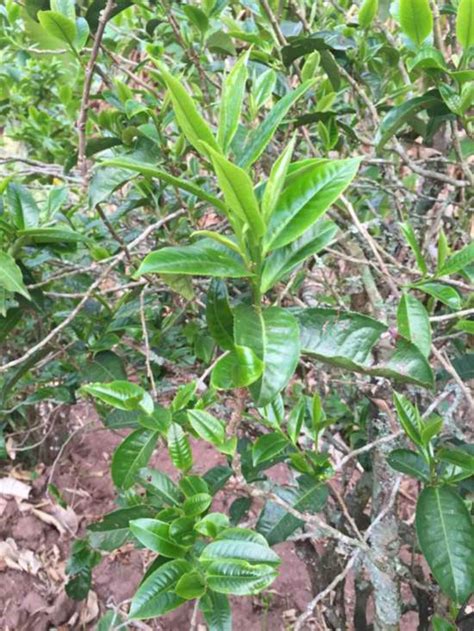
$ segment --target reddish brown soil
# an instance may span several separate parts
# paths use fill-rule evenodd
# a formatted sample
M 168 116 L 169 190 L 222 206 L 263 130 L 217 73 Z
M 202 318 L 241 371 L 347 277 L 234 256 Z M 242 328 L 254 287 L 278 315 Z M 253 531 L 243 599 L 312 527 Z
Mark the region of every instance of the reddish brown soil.
M 7 466 L 1 474 L 19 478 L 32 487 L 29 500 L 20 500 L 0 495 L 0 541 L 13 539 L 19 552 L 32 551 L 40 566 L 34 576 L 29 568 L 25 571 L 13 569 L 0 559 L 0 631 L 46 631 L 50 629 L 94 629 L 100 617 L 109 607 L 119 605 L 133 596 L 149 558 L 147 551 L 137 551 L 129 544 L 114 553 L 107 555 L 93 573 L 92 595 L 87 603 L 75 603 L 64 594 L 65 565 L 74 535 L 66 530 L 59 532 L 57 526 L 46 522 L 33 509 L 54 514 L 54 506 L 46 493 L 51 467 L 37 466 L 38 478 L 27 480 L 32 471 L 18 465 L 13 469 Z M 71 414 L 69 431 L 89 423 L 74 435 L 56 464 L 53 481 L 75 513 L 66 520 L 66 526 L 81 536 L 87 525 L 114 508 L 115 491 L 109 475 L 111 454 L 125 432 L 118 433 L 103 429 L 94 420 L 93 412 L 87 408 L 80 408 Z M 275 548 L 282 558 L 281 575 L 264 597 L 233 599 L 234 631 L 280 630 L 291 628 L 291 622 L 311 598 L 308 576 L 304 565 L 295 554 L 291 544 L 282 544 Z M 172 631 L 189 629 L 193 606 L 187 606 L 142 628 Z M 201 443 L 193 447 L 197 471 L 204 471 L 219 462 L 219 455 L 211 447 Z M 167 472 L 173 471 L 163 450 L 154 455 L 154 464 Z M 217 500 L 221 507 L 232 500 L 221 497 Z M 63 515 L 59 515 L 60 526 L 64 521 Z

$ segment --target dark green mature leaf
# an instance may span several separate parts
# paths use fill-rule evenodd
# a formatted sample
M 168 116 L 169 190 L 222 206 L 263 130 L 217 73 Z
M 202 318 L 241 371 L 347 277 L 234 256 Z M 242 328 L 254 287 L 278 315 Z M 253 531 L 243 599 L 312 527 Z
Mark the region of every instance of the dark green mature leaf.
M 307 258 L 312 255 L 317 253 L 329 244 L 334 238 L 339 228 L 333 222 L 327 221 L 321 221 L 314 225 L 301 236 L 292 243 L 282 248 L 275 250 L 266 258 L 262 274 L 261 289 L 262 293 L 266 292 L 285 276 L 292 271 Z
M 29 228 L 18 231 L 18 235 L 24 237 L 28 238 L 28 240 L 36 244 L 61 244 L 76 243 L 80 241 L 84 241 L 85 237 L 77 232 L 67 228 L 46 227 L 44 228 Z
M 209 564 L 206 569 L 206 580 L 210 589 L 223 594 L 250 595 L 258 593 L 270 585 L 278 577 L 278 572 L 271 566 L 263 564 L 259 565 L 253 565 L 244 561 L 228 559 L 224 561 L 215 561 Z
M 440 585 L 441 589 L 456 603 L 461 604 L 465 602 L 474 591 L 474 531 L 469 513 L 462 499 L 453 489 L 446 487 L 427 487 L 420 495 L 417 503 L 416 514 L 416 529 L 420 546 L 434 576 Z
M 413 228 L 409 222 L 400 223 L 400 227 L 403 233 L 415 256 L 417 264 L 419 268 L 423 275 L 427 274 L 428 270 L 426 262 L 417 239 Z
M 132 599 L 129 615 L 131 619 L 143 619 L 156 617 L 164 614 L 174 609 L 186 601 L 177 595 L 173 590 L 181 577 L 185 574 L 192 570 L 191 564 L 184 560 L 178 559 L 166 563 L 160 567 L 154 572 L 142 583 Z
M 418 300 L 410 294 L 404 293 L 400 301 L 397 313 L 397 321 L 399 333 L 415 344 L 425 357 L 429 357 L 431 350 L 431 331 L 429 317 L 424 305 Z
M 428 465 L 424 459 L 416 452 L 406 449 L 397 449 L 390 452 L 387 459 L 390 466 L 396 470 L 426 482 L 430 482 L 430 470 Z
M 169 91 L 177 122 L 189 142 L 201 153 L 203 152 L 203 147 L 202 143 L 205 143 L 218 152 L 220 152 L 220 148 L 207 124 L 197 110 L 195 103 L 188 91 L 182 84 L 182 83 L 173 77 L 162 64 L 159 64 L 159 69 L 162 77 Z M 203 155 L 208 155 L 205 151 Z
M 0 251 L 0 288 L 6 289 L 7 291 L 19 293 L 28 299 L 30 299 L 30 295 L 24 283 L 22 273 L 20 268 L 16 263 L 13 257 L 8 253 Z
M 267 252 L 286 245 L 298 238 L 316 222 L 347 187 L 356 175 L 360 162 L 358 157 L 344 160 L 324 160 L 318 159 L 303 161 L 301 168 L 294 167 L 272 215 L 264 239 L 264 248 Z
M 177 247 L 166 247 L 151 253 L 146 256 L 135 275 L 137 277 L 141 275 L 152 273 L 173 274 L 186 274 L 199 276 L 227 277 L 232 278 L 247 277 L 252 274 L 247 270 L 241 257 L 233 251 L 210 239 L 202 239 L 192 245 Z
M 272 109 L 266 118 L 250 135 L 238 158 L 237 162 L 243 169 L 247 170 L 261 155 L 273 136 L 276 130 L 293 104 L 306 93 L 309 88 L 314 84 L 313 79 L 305 82 L 293 91 L 284 96 Z
M 458 448 L 443 447 L 437 451 L 436 455 L 441 461 L 446 462 L 469 472 L 474 476 L 474 455 Z
M 375 138 L 375 142 L 379 148 L 382 148 L 392 136 L 396 134 L 401 127 L 412 119 L 415 115 L 421 111 L 440 104 L 441 100 L 438 90 L 431 90 L 421 96 L 412 98 L 393 108 L 388 112 L 382 120 Z
M 108 350 L 96 353 L 92 359 L 86 364 L 82 373 L 84 379 L 96 382 L 106 383 L 111 381 L 126 380 L 127 376 L 123 361 L 116 353 Z
M 402 339 L 398 340 L 393 355 L 383 364 L 373 365 L 371 359 L 371 350 L 387 326 L 364 315 L 349 312 L 339 313 L 335 310 L 312 308 L 295 311 L 300 327 L 302 352 L 309 354 L 322 361 L 347 369 L 373 375 L 379 375 L 431 387 L 433 382 L 433 373 L 427 361 L 418 349 L 409 341 Z
M 295 60 L 302 56 L 306 55 L 317 50 L 321 52 L 328 51 L 336 51 L 342 53 L 347 50 L 355 47 L 355 41 L 343 35 L 337 31 L 319 31 L 308 36 L 292 38 L 290 43 L 282 48 L 282 55 L 284 63 L 288 66 Z
M 212 386 L 218 389 L 228 389 L 245 387 L 257 381 L 262 374 L 265 365 L 252 349 L 244 346 L 236 345 L 232 351 L 222 357 L 217 363 L 212 372 L 211 379 Z
M 433 25 L 433 17 L 430 6 L 429 0 L 399 0 L 399 13 L 400 25 L 404 33 L 417 45 L 421 45 L 432 31 Z
M 213 279 L 210 284 L 207 295 L 206 310 L 206 319 L 209 330 L 212 336 L 222 349 L 227 350 L 232 350 L 234 346 L 233 332 L 234 322 L 234 317 L 229 304 L 227 288 L 224 282 L 217 279 Z
M 144 429 L 140 429 L 131 433 L 117 448 L 114 453 L 112 458 L 111 471 L 113 482 L 118 488 L 128 489 L 135 483 L 137 474 L 139 470 L 146 466 L 155 448 L 159 436 L 158 432 Z
M 210 631 L 232 631 L 232 612 L 226 595 L 217 593 L 208 589 L 206 594 L 200 599 L 200 607 Z
M 170 524 L 156 519 L 144 518 L 130 521 L 130 529 L 132 533 L 146 548 L 170 558 L 182 557 L 186 552 L 186 548 L 180 545 L 173 540 L 170 535 Z
M 180 506 L 182 499 L 182 494 L 180 490 L 172 480 L 164 473 L 155 469 L 147 468 L 142 468 L 139 472 L 138 481 L 142 484 L 153 494 L 159 497 L 165 504 L 169 504 L 171 506 Z
M 192 427 L 199 436 L 201 438 L 214 445 L 219 446 L 225 441 L 225 428 L 224 423 L 207 412 L 202 410 L 189 410 L 187 414 L 190 423 Z
M 421 439 L 422 421 L 418 410 L 404 395 L 394 392 L 394 401 L 400 423 L 405 433 L 414 444 L 421 445 Z
M 120 509 L 106 515 L 101 521 L 88 526 L 88 539 L 92 547 L 98 549 L 105 551 L 111 551 L 122 546 L 130 536 L 129 522 L 132 520 L 151 516 L 153 511 L 147 506 L 143 505 L 133 506 L 134 507 Z
M 136 172 L 148 177 L 153 177 L 163 181 L 179 189 L 184 190 L 202 200 L 211 204 L 223 212 L 225 211 L 225 206 L 221 200 L 207 192 L 200 186 L 195 185 L 187 179 L 186 180 L 172 175 L 152 165 L 121 157 L 102 161 L 101 165 L 106 166 L 115 167 Z
M 460 0 L 458 7 L 456 22 L 456 33 L 458 41 L 463 47 L 466 50 L 473 46 L 474 46 L 474 0 Z
M 298 528 L 304 523 L 289 513 L 281 506 L 268 500 L 261 512 L 255 529 L 266 537 L 268 544 L 272 546 L 284 541 Z M 304 512 L 317 513 L 323 508 L 328 496 L 327 485 L 316 483 L 312 477 L 303 475 L 298 478 L 298 489 L 277 489 L 277 494 L 297 510 Z
M 234 312 L 234 336 L 237 344 L 251 348 L 263 363 L 263 371 L 260 378 L 251 388 L 251 393 L 256 403 L 259 407 L 266 405 L 284 388 L 295 371 L 299 358 L 300 345 L 298 324 L 295 318 L 289 312 L 277 307 L 261 310 L 245 305 L 239 305 Z

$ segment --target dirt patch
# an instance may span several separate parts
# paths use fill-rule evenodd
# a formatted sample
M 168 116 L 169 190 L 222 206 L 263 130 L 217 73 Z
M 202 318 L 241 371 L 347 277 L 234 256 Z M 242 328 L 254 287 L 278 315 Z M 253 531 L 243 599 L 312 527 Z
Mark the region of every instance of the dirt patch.
M 132 597 L 150 559 L 149 552 L 135 550 L 130 544 L 105 557 L 93 573 L 92 595 L 87 602 L 77 603 L 68 598 L 64 592 L 66 560 L 74 537 L 83 535 L 88 524 L 115 508 L 116 493 L 109 474 L 110 461 L 115 448 L 127 432 L 104 430 L 90 408 L 78 407 L 69 417 L 69 441 L 59 458 L 47 467 L 40 465 L 34 471 L 34 475 L 18 466 L 1 472 L 21 480 L 32 488 L 28 499 L 0 497 L 0 540 L 8 546 L 9 558 L 0 562 L 0 631 L 46 631 L 50 629 L 95 629 L 99 618 L 108 608 L 120 605 Z M 233 630 L 246 631 L 289 628 L 293 617 L 303 610 L 311 597 L 309 579 L 304 565 L 295 554 L 292 544 L 281 544 L 275 548 L 282 559 L 281 575 L 268 591 L 258 597 L 233 599 Z M 192 604 L 149 624 L 148 628 L 166 631 L 189 628 L 192 611 Z M 193 443 L 196 471 L 203 472 L 222 461 L 220 456 L 211 446 L 201 443 Z M 55 484 L 70 507 L 69 511 L 62 510 L 49 499 L 47 491 L 52 472 Z M 157 450 L 152 462 L 171 475 L 174 471 L 164 450 Z M 220 493 L 216 501 L 219 507 L 229 504 L 232 499 Z

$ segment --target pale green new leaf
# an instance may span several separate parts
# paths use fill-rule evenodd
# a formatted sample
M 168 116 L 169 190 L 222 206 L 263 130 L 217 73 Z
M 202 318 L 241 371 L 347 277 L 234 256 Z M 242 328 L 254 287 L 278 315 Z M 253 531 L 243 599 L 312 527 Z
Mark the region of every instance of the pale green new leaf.
M 191 425 L 200 438 L 214 445 L 218 446 L 224 442 L 225 438 L 225 430 L 224 423 L 207 412 L 202 410 L 188 410 L 188 418 Z
M 202 239 L 191 245 L 186 246 L 166 247 L 147 255 L 136 272 L 135 277 L 150 273 L 175 274 L 236 278 L 251 276 L 250 272 L 246 268 L 244 262 L 241 257 L 232 250 L 210 239 Z
M 358 16 L 358 22 L 361 27 L 365 29 L 369 27 L 377 14 L 378 10 L 378 0 L 364 0 L 359 11 Z
M 247 52 L 239 58 L 230 72 L 225 79 L 222 90 L 218 125 L 217 140 L 226 155 L 238 127 L 245 90 L 245 86 L 248 76 L 247 64 L 249 53 Z
M 289 166 L 293 152 L 296 140 L 296 136 L 294 136 L 273 166 L 269 177 L 266 183 L 261 205 L 262 213 L 263 217 L 266 222 L 270 219 L 284 186 Z
M 30 299 L 30 295 L 24 284 L 22 273 L 20 268 L 16 263 L 13 257 L 8 253 L 0 251 L 0 287 L 11 292 L 16 292 L 24 296 L 25 298 Z
M 342 160 L 313 160 L 303 161 L 301 168 L 293 171 L 287 180 L 287 184 L 280 197 L 277 205 L 271 217 L 264 239 L 264 248 L 266 252 L 284 246 L 298 238 L 320 218 L 347 187 L 356 175 L 360 162 L 359 158 L 353 158 Z
M 439 277 L 457 273 L 463 270 L 463 268 L 470 264 L 474 261 L 474 240 L 446 259 L 442 265 L 437 271 L 436 276 Z
M 307 90 L 314 85 L 314 81 L 310 80 L 305 82 L 293 91 L 284 96 L 272 109 L 263 123 L 257 126 L 249 136 L 249 138 L 243 149 L 238 161 L 239 165 L 246 170 L 258 159 L 272 138 L 276 130 L 293 104 L 306 93 Z
M 397 321 L 399 333 L 416 345 L 426 358 L 429 356 L 431 351 L 431 331 L 429 317 L 424 305 L 417 299 L 410 294 L 403 294 L 398 307 L 397 316 Z
M 188 439 L 181 426 L 176 423 L 171 423 L 167 435 L 168 448 L 171 459 L 174 465 L 179 469 L 185 471 L 191 468 L 193 462 L 193 458 L 190 444 Z
M 264 234 L 265 230 L 265 224 L 260 213 L 258 202 L 254 191 L 252 182 L 248 174 L 242 169 L 232 163 L 219 153 L 214 151 L 211 147 L 205 147 L 211 158 L 215 172 L 226 203 L 230 209 L 242 222 L 246 222 L 251 230 L 251 234 L 258 238 Z
M 245 387 L 255 382 L 262 374 L 265 365 L 262 361 L 251 348 L 235 344 L 233 350 L 222 357 L 217 363 L 212 372 L 211 379 L 211 385 L 217 389 L 228 389 Z
M 209 127 L 197 109 L 194 101 L 189 92 L 179 80 L 175 79 L 172 75 L 162 64 L 158 64 L 161 76 L 167 87 L 169 92 L 176 118 L 178 124 L 188 141 L 201 153 L 203 153 L 203 145 L 200 143 L 205 143 L 218 152 L 220 152 L 220 147 Z
M 130 521 L 130 529 L 132 533 L 142 545 L 156 553 L 172 558 L 182 557 L 186 552 L 186 548 L 176 543 L 170 536 L 170 524 L 156 519 L 144 518 Z
M 73 50 L 75 50 L 75 41 L 77 37 L 77 31 L 75 21 L 56 11 L 38 11 L 37 17 L 41 25 L 49 34 L 65 43 Z
M 456 33 L 458 41 L 463 47 L 466 50 L 472 46 L 474 46 L 474 0 L 460 0 L 458 7 L 456 22 Z
M 265 564 L 255 565 L 242 561 L 228 559 L 223 561 L 215 561 L 209 564 L 206 570 L 206 580 L 209 588 L 216 592 L 224 594 L 247 595 L 256 594 L 269 586 L 278 577 L 278 572 L 272 567 Z
M 417 45 L 421 45 L 432 31 L 433 25 L 433 17 L 430 6 L 429 0 L 399 0 L 399 13 L 400 25 L 404 33 Z
M 406 222 L 400 224 L 401 229 L 407 241 L 415 256 L 416 261 L 418 266 L 420 270 L 423 275 L 427 274 L 428 270 L 427 265 L 414 231 L 410 223 Z

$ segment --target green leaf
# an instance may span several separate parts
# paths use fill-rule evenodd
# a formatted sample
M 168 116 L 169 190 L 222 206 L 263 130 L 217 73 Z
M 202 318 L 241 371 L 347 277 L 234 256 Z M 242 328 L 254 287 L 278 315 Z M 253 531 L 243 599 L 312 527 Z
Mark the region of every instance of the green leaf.
M 209 488 L 207 483 L 202 477 L 194 475 L 184 476 L 179 482 L 179 485 L 186 497 L 191 497 L 197 494 L 209 492 Z
M 200 608 L 210 631 L 232 631 L 232 612 L 227 597 L 223 594 L 219 594 L 213 591 L 208 590 L 206 594 L 200 599 Z
M 251 306 L 241 305 L 234 310 L 234 335 L 236 343 L 250 348 L 263 363 L 263 371 L 260 378 L 251 388 L 252 397 L 259 407 L 266 405 L 287 385 L 295 370 L 299 360 L 300 347 L 298 323 L 291 313 L 279 307 L 272 307 L 261 311 Z
M 312 308 L 294 311 L 300 325 L 302 352 L 315 357 L 321 361 L 347 369 L 371 375 L 378 375 L 430 387 L 433 383 L 433 374 L 427 360 L 411 342 L 401 339 L 397 341 L 394 354 L 384 363 L 373 365 L 371 353 L 373 347 L 387 327 L 382 323 L 357 313 L 345 312 L 340 313 L 336 310 Z
M 142 583 L 132 599 L 129 617 L 132 619 L 143 619 L 152 618 L 163 615 L 181 605 L 185 600 L 177 595 L 173 590 L 181 577 L 192 570 L 192 566 L 187 561 L 181 560 L 174 560 L 164 564 L 154 572 Z
M 436 455 L 441 461 L 446 462 L 469 472 L 474 476 L 474 456 L 470 453 L 461 449 L 443 447 L 437 451 Z
M 156 519 L 144 518 L 130 521 L 130 529 L 132 533 L 140 543 L 149 549 L 164 556 L 171 558 L 182 557 L 186 552 L 186 548 L 176 543 L 171 537 L 169 532 L 170 528 L 170 524 Z
M 421 432 L 421 438 L 423 443 L 425 447 L 428 446 L 429 442 L 440 433 L 443 425 L 443 421 L 442 418 L 434 414 L 430 418 L 426 420 L 423 424 Z
M 179 189 L 184 190 L 202 200 L 211 204 L 223 212 L 225 212 L 225 206 L 223 202 L 216 197 L 208 193 L 200 186 L 194 184 L 188 180 L 173 176 L 155 166 L 125 158 L 113 158 L 99 163 L 103 166 L 107 166 L 130 170 L 139 173 L 144 176 L 156 178 Z
M 271 550 L 263 537 L 262 538 L 263 543 L 256 543 L 252 541 L 237 540 L 231 539 L 228 540 L 222 539 L 212 542 L 205 547 L 200 556 L 200 563 L 208 563 L 219 560 L 236 560 L 245 561 L 251 564 L 259 564 L 264 563 L 270 565 L 280 565 L 280 559 L 276 553 Z
M 305 94 L 308 89 L 313 86 L 314 80 L 309 80 L 299 86 L 299 87 L 285 95 L 272 109 L 269 114 L 261 124 L 256 127 L 249 136 L 247 141 L 241 152 L 237 162 L 243 169 L 248 170 L 253 163 L 258 159 L 272 138 L 276 130 L 294 103 Z
M 0 287 L 11 292 L 16 292 L 28 299 L 32 299 L 24 283 L 22 273 L 20 268 L 16 263 L 13 257 L 8 253 L 0 251 Z
M 365 29 L 369 27 L 377 14 L 378 10 L 378 0 L 364 0 L 359 11 L 358 16 L 358 22 L 361 27 Z
M 40 211 L 36 202 L 29 190 L 25 187 L 19 184 L 13 183 L 9 183 L 7 189 L 7 198 L 10 209 L 14 213 L 17 227 L 20 229 L 32 228 L 37 227 L 39 219 Z
M 42 27 L 52 36 L 67 44 L 71 50 L 75 50 L 75 42 L 77 35 L 77 31 L 75 21 L 67 17 L 60 13 L 53 11 L 38 11 L 37 17 Z
M 433 27 L 433 18 L 429 2 L 429 0 L 399 0 L 399 13 L 400 25 L 404 33 L 417 45 L 421 45 L 432 31 Z
M 302 526 L 303 522 L 289 513 L 281 506 L 271 501 L 267 501 L 258 519 L 256 527 L 257 531 L 265 536 L 268 544 L 272 546 L 285 541 L 296 529 Z M 298 478 L 298 489 L 289 489 L 281 488 L 276 491 L 279 496 L 299 511 L 314 513 L 321 511 L 328 497 L 328 489 L 326 485 L 317 483 L 312 476 L 303 475 Z
M 265 224 L 261 216 L 258 204 L 253 188 L 252 182 L 248 174 L 241 168 L 233 164 L 218 152 L 214 151 L 211 147 L 206 147 L 214 167 L 217 177 L 219 185 L 223 193 L 225 201 L 232 212 L 240 221 L 247 223 L 253 236 L 259 238 L 265 233 Z
M 227 154 L 233 138 L 237 130 L 239 122 L 245 90 L 245 84 L 248 77 L 247 64 L 249 53 L 245 53 L 239 58 L 230 72 L 224 80 L 221 96 L 221 102 L 219 112 L 217 139 L 224 153 Z
M 426 482 L 430 482 L 430 472 L 429 467 L 425 460 L 416 452 L 406 449 L 397 449 L 390 452 L 387 459 L 388 462 L 391 467 L 396 470 Z
M 405 293 L 402 297 L 399 304 L 397 314 L 398 332 L 416 345 L 425 357 L 429 357 L 431 350 L 431 331 L 429 317 L 427 312 L 423 304 L 413 296 Z
M 88 394 L 115 408 L 125 410 L 142 410 L 150 415 L 153 410 L 154 406 L 151 396 L 139 386 L 130 382 L 121 380 L 117 380 L 106 383 L 95 383 L 87 384 L 81 387 L 80 392 Z
M 443 591 L 458 604 L 464 603 L 474 591 L 474 531 L 469 513 L 461 497 L 453 490 L 447 487 L 428 487 L 423 490 L 418 499 L 416 511 L 416 527 L 419 544 L 434 576 Z
M 334 238 L 338 230 L 337 225 L 329 221 L 320 221 L 313 226 L 292 243 L 282 248 L 276 249 L 266 258 L 262 274 L 261 287 L 262 293 L 266 293 L 271 288 L 280 280 L 292 271 L 308 257 L 315 254 L 326 247 Z
M 253 565 L 243 561 L 229 560 L 223 561 L 217 561 L 210 563 L 206 570 L 206 580 L 209 588 L 219 593 L 225 594 L 246 595 L 256 594 L 269 586 L 278 577 L 278 572 L 272 567 L 268 565 Z
M 28 237 L 29 240 L 36 244 L 62 244 L 75 243 L 86 240 L 84 236 L 70 229 L 64 228 L 47 227 L 45 228 L 29 228 L 17 231 L 19 236 Z
M 224 423 L 207 412 L 200 410 L 189 410 L 187 414 L 190 424 L 199 437 L 212 444 L 218 446 L 224 442 L 225 438 L 225 430 Z
M 208 509 L 211 504 L 212 500 L 212 496 L 207 493 L 199 493 L 187 498 L 183 504 L 183 509 L 186 516 L 191 517 L 195 517 L 202 514 Z
M 407 241 L 415 256 L 416 261 L 419 268 L 422 274 L 425 275 L 428 273 L 427 265 L 414 231 L 410 223 L 406 222 L 404 223 L 400 223 L 400 227 Z
M 460 0 L 458 7 L 456 22 L 456 35 L 459 42 L 466 51 L 469 47 L 474 46 L 474 0 Z
M 212 372 L 211 379 L 211 385 L 217 389 L 228 389 L 245 387 L 257 381 L 262 374 L 264 368 L 264 364 L 251 348 L 237 345 L 234 350 L 222 357 L 217 363 Z
M 445 276 L 457 273 L 463 270 L 463 269 L 474 261 L 474 240 L 449 257 L 437 271 L 436 276 L 439 277 Z
M 199 533 L 207 537 L 216 538 L 219 534 L 221 532 L 229 527 L 229 518 L 224 513 L 210 513 L 195 524 L 194 529 Z
M 291 411 L 288 418 L 287 427 L 287 432 L 293 444 L 296 445 L 300 434 L 303 423 L 306 413 L 306 402 L 304 398 L 301 399 Z
M 417 408 L 404 396 L 398 393 L 394 392 L 394 401 L 400 423 L 405 433 L 414 444 L 421 445 L 421 436 L 422 424 L 420 415 Z
M 158 496 L 163 502 L 172 506 L 180 506 L 182 501 L 182 496 L 181 492 L 174 482 L 164 473 L 155 469 L 147 468 L 143 468 L 139 470 L 139 476 L 138 481 L 154 495 Z
M 265 185 L 265 189 L 263 194 L 261 206 L 263 216 L 265 221 L 268 221 L 272 215 L 284 186 L 289 166 L 293 152 L 296 140 L 295 135 L 274 164 L 269 177 Z
M 146 466 L 156 446 L 159 435 L 157 431 L 139 429 L 131 433 L 117 448 L 113 454 L 111 468 L 112 479 L 117 488 L 128 489 L 135 483 L 139 470 Z
M 305 161 L 302 167 L 293 171 L 287 179 L 287 184 L 280 197 L 277 205 L 271 217 L 264 241 L 264 248 L 266 252 L 286 245 L 296 239 L 312 226 L 320 218 L 347 187 L 356 175 L 360 162 L 358 157 L 344 160 L 324 160 L 318 159 Z
M 224 282 L 217 279 L 213 279 L 210 284 L 207 295 L 206 310 L 206 319 L 210 334 L 223 350 L 232 350 L 234 346 L 233 332 L 234 322 L 234 318 L 229 304 L 227 288 Z
M 183 575 L 179 580 L 175 588 L 177 595 L 187 600 L 199 598 L 206 592 L 206 585 L 204 580 L 200 574 L 196 571 L 192 571 Z
M 181 426 L 176 423 L 171 423 L 167 436 L 168 448 L 172 462 L 179 469 L 185 471 L 191 468 L 193 461 L 192 453 L 189 441 Z
M 123 508 L 115 511 L 103 517 L 100 522 L 95 523 L 88 526 L 88 539 L 92 547 L 98 549 L 105 551 L 112 551 L 122 546 L 130 536 L 130 531 L 129 524 L 131 520 L 151 516 L 152 510 L 147 506 L 143 505 L 139 505 L 128 508 Z
M 193 99 L 189 94 L 189 90 L 184 87 L 181 83 L 170 74 L 162 64 L 159 64 L 160 73 L 168 89 L 172 103 L 177 122 L 188 141 L 201 153 L 203 153 L 203 145 L 200 143 L 205 143 L 218 152 L 220 152 L 220 148 L 207 124 L 198 111 L 196 107 Z
M 432 625 L 433 627 L 433 631 L 457 631 L 458 627 L 447 620 L 437 615 L 434 615 L 431 620 Z
M 134 277 L 150 273 L 177 274 L 188 274 L 193 275 L 236 278 L 241 277 L 247 277 L 252 274 L 247 270 L 241 257 L 231 250 L 209 239 L 198 240 L 194 245 L 171 247 L 166 247 L 146 255 Z
M 265 462 L 272 460 L 281 454 L 289 445 L 289 441 L 282 434 L 276 433 L 268 433 L 270 434 L 265 434 L 259 437 L 254 444 L 252 450 L 252 460 L 254 467 L 255 467 Z
M 402 104 L 391 109 L 383 118 L 377 131 L 375 138 L 375 143 L 380 149 L 384 146 L 392 136 L 396 134 L 403 125 L 413 119 L 414 116 L 421 111 L 440 104 L 440 96 L 438 90 L 431 90 L 421 96 L 412 98 L 407 100 Z M 405 0 L 409 2 L 412 0 Z
M 447 306 L 454 310 L 460 310 L 462 307 L 462 300 L 460 295 L 454 287 L 437 282 L 426 282 L 413 285 L 412 287 L 428 294 Z

